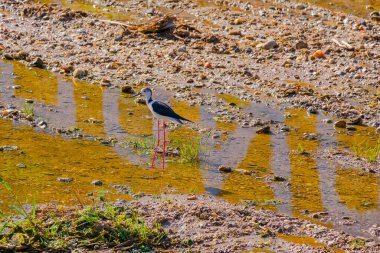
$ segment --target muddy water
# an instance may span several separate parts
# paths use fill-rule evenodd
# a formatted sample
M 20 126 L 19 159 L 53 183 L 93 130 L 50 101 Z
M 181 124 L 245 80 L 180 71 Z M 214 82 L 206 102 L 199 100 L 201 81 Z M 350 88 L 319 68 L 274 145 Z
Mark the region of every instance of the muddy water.
M 378 0 L 349 0 L 351 1 L 343 0 L 334 0 L 330 1 L 318 0 L 312 0 L 310 1 L 298 1 L 300 2 L 304 2 L 319 6 L 335 11 L 337 11 L 345 13 L 350 13 L 359 16 L 359 17 L 368 18 L 368 14 L 372 12 L 373 11 L 379 11 L 380 9 L 380 1 Z
M 4 120 L 0 121 L 0 146 L 18 146 L 18 150 L 0 152 L 0 176 L 10 184 L 23 202 L 30 203 L 35 196 L 38 203 L 56 203 L 66 205 L 97 202 L 100 198 L 108 200 L 136 198 L 139 193 L 153 194 L 170 193 L 209 193 L 234 203 L 241 202 L 311 220 L 326 226 L 332 226 L 357 235 L 368 235 L 365 230 L 377 222 L 380 214 L 379 203 L 379 177 L 372 174 L 363 173 L 361 168 L 346 168 L 317 156 L 321 150 L 350 148 L 365 140 L 370 145 L 375 145 L 380 139 L 371 128 L 359 127 L 356 132 L 342 131 L 323 121 L 330 116 L 307 114 L 303 109 L 280 110 L 261 104 L 253 104 L 229 95 L 215 95 L 221 99 L 265 120 L 273 120 L 290 127 L 289 134 L 274 128 L 271 135 L 256 134 L 253 128 L 243 128 L 234 122 L 227 122 L 208 112 L 207 108 L 189 105 L 172 99 L 173 95 L 159 89 L 155 91 L 156 97 L 170 103 L 178 113 L 198 123 L 203 127 L 209 127 L 222 133 L 220 138 L 211 139 L 208 132 L 201 135 L 189 126 L 168 128 L 168 146 L 173 149 L 184 143 L 189 147 L 200 150 L 200 161 L 185 162 L 180 158 L 168 157 L 165 171 L 148 169 L 156 127 L 146 106 L 136 103 L 118 90 L 88 84 L 35 68 L 30 69 L 17 62 L 7 61 L 0 63 L 0 103 L 8 105 L 16 105 L 22 108 L 26 99 L 34 101 L 34 113 L 37 118 L 47 122 L 49 129 L 32 128 Z M 0 209 L 5 212 L 14 201 L 4 189 L 0 187 Z M 51 129 L 61 127 L 78 130 L 80 135 L 75 138 L 54 133 Z M 219 173 L 216 168 L 221 164 L 233 167 L 235 172 L 227 174 Z M 305 133 L 320 136 L 313 141 L 304 137 Z M 102 180 L 104 186 L 95 186 L 90 183 L 94 180 Z M 73 178 L 71 183 L 60 182 L 56 178 Z M 138 146 L 147 145 L 145 151 L 126 144 L 132 143 Z M 97 141 L 111 138 L 119 141 L 114 143 Z M 284 177 L 285 182 L 273 181 L 274 176 Z M 319 212 L 329 212 L 327 217 L 312 215 Z M 344 216 L 349 217 L 353 224 L 348 226 Z M 156 165 L 160 166 L 161 160 L 157 159 Z M 202 93 L 210 90 L 198 90 Z

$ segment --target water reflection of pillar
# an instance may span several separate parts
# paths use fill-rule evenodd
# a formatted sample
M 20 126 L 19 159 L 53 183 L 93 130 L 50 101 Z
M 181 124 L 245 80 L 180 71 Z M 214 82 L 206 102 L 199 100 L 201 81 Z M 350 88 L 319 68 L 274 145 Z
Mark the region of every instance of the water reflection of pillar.
M 125 130 L 129 135 L 152 135 L 152 119 L 149 117 L 151 114 L 148 107 L 144 104 L 139 104 L 134 102 L 134 99 L 122 96 L 119 96 L 118 99 L 119 123 L 121 128 Z
M 34 108 L 36 115 L 43 115 L 44 120 L 48 122 L 49 126 L 60 128 L 69 128 L 75 126 L 76 115 L 75 110 L 76 110 L 74 98 L 73 86 L 72 82 L 69 82 L 59 77 L 58 80 L 58 101 L 57 106 L 54 107 L 54 110 L 50 111 L 48 109 L 46 106 L 37 104 Z
M 14 95 L 16 96 L 34 100 L 38 102 L 50 105 L 57 105 L 58 99 L 58 78 L 49 71 L 37 68 L 30 69 L 26 66 L 18 62 L 13 61 L 13 71 L 15 75 L 19 77 L 19 78 L 14 79 L 14 84 L 22 87 L 19 89 L 15 89 Z
M 308 210 L 314 212 L 323 211 L 323 208 L 320 189 L 319 187 L 320 181 L 316 160 L 313 158 L 313 154 L 318 150 L 319 144 L 318 140 L 308 140 L 301 136 L 305 133 L 316 133 L 317 119 L 316 115 L 308 115 L 306 111 L 302 109 L 287 110 L 292 116 L 285 119 L 285 124 L 296 130 L 291 132 L 290 132 L 287 139 L 290 152 L 290 161 L 291 175 L 290 179 L 292 195 L 292 205 L 294 216 L 302 216 L 302 210 Z M 301 154 L 305 151 L 310 153 L 308 154 Z
M 261 134 L 257 134 L 252 138 L 247 152 L 245 157 L 238 165 L 236 169 L 239 170 L 253 171 L 255 176 L 243 175 L 239 173 L 234 173 L 228 176 L 228 177 L 224 182 L 223 191 L 230 193 L 224 195 L 222 191 L 221 197 L 233 202 L 237 202 L 242 199 L 254 200 L 259 203 L 263 203 L 269 200 L 274 200 L 274 193 L 272 189 L 268 184 L 266 180 L 266 177 L 272 174 L 271 167 L 272 152 L 271 143 L 271 135 Z M 274 207 L 267 206 L 272 209 Z
M 105 136 L 104 126 L 103 109 L 103 105 L 102 98 L 103 92 L 102 88 L 96 85 L 86 83 L 82 81 L 73 80 L 74 88 L 74 96 L 76 108 L 76 119 L 78 128 L 82 129 L 82 133 L 87 134 L 98 136 Z

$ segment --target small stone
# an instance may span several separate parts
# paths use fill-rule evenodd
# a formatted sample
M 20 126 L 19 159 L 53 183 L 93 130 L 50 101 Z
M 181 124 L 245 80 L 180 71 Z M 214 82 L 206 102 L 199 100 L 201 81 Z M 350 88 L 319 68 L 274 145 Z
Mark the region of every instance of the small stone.
M 362 117 L 360 116 L 346 123 L 349 125 L 362 125 L 363 123 Z
M 317 114 L 318 112 L 318 110 L 314 107 L 312 106 L 308 108 L 307 111 L 309 114 Z
M 268 50 L 278 47 L 278 45 L 276 41 L 274 40 L 268 40 L 267 42 L 258 44 L 256 47 L 259 48 L 263 48 L 267 50 Z
M 0 151 L 15 151 L 19 149 L 19 147 L 17 146 L 0 146 Z
M 228 166 L 220 165 L 218 168 L 218 169 L 220 172 L 231 173 L 232 172 L 232 168 Z
M 32 67 L 43 68 L 44 64 L 44 63 L 41 58 L 37 57 L 39 58 L 36 58 L 35 60 L 28 64 L 28 66 Z
M 96 186 L 102 186 L 103 184 L 103 182 L 99 180 L 95 180 L 90 183 Z
M 84 77 L 88 74 L 87 71 L 79 68 L 77 69 L 75 69 L 73 73 L 73 77 L 75 78 L 79 78 L 79 79 Z
M 22 163 L 20 163 L 16 165 L 18 168 L 26 168 L 26 165 Z
M 345 128 L 346 126 L 346 121 L 342 120 L 338 121 L 337 120 L 334 124 L 335 127 L 340 128 Z
M 301 49 L 308 48 L 308 44 L 307 43 L 303 41 L 298 41 L 300 42 L 297 42 L 295 46 L 297 50 L 298 49 Z
M 297 4 L 296 7 L 296 9 L 301 10 L 303 10 L 307 8 L 307 5 L 303 4 Z
M 70 64 L 64 64 L 60 66 L 62 67 L 61 68 L 65 73 L 69 73 L 73 71 L 74 69 L 74 67 Z
M 64 177 L 60 178 L 62 177 L 56 179 L 60 182 L 63 182 L 68 183 L 73 181 L 73 178 L 71 178 L 67 177 L 67 178 Z
M 187 52 L 186 47 L 180 47 L 179 49 L 178 47 L 178 52 Z
M 47 127 L 47 123 L 44 121 L 39 121 L 37 125 L 39 127 L 42 129 L 46 129 Z
M 269 134 L 270 132 L 270 126 L 266 126 L 261 128 L 260 128 L 255 132 L 258 134 Z
M 274 181 L 281 182 L 286 181 L 286 178 L 279 176 L 274 176 Z
M 285 132 L 289 132 L 290 130 L 290 128 L 286 126 L 284 126 L 280 128 L 280 131 Z
M 212 139 L 216 139 L 220 138 L 220 135 L 217 133 L 216 133 L 212 135 Z
M 134 92 L 131 86 L 127 85 L 123 86 L 121 89 L 122 93 L 133 94 L 134 94 Z
M 188 197 L 187 200 L 197 200 L 197 199 L 196 195 L 192 195 Z
M 135 103 L 140 104 L 146 104 L 146 100 L 143 98 L 136 98 L 134 101 Z

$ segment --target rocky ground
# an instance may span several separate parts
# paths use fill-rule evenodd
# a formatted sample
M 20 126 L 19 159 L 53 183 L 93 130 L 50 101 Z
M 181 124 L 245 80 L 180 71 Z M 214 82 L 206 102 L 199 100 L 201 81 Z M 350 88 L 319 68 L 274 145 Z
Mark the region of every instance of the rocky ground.
M 379 252 L 380 245 L 370 239 L 358 238 L 306 221 L 243 205 L 233 205 L 209 195 L 163 195 L 159 196 L 145 196 L 136 201 L 129 202 L 120 200 L 112 204 L 99 204 L 92 208 L 94 217 L 100 217 L 93 220 L 92 226 L 99 227 L 97 233 L 105 235 L 114 230 L 109 227 L 123 218 L 117 215 L 124 213 L 128 215 L 135 213 L 140 221 L 145 223 L 148 230 L 153 231 L 159 224 L 159 230 L 167 230 L 167 237 L 151 242 L 150 250 L 144 252 L 319 252 Z M 37 214 L 37 225 L 40 229 L 40 233 L 49 236 L 55 236 L 42 228 L 52 226 L 53 222 L 69 225 L 74 229 L 79 213 L 83 213 L 83 208 L 58 209 L 56 216 L 48 214 L 58 208 L 51 205 L 38 207 Z M 119 243 L 111 249 L 104 248 L 105 243 L 98 242 L 95 238 L 91 240 L 91 235 L 87 232 L 88 242 L 79 240 L 76 244 L 88 246 L 77 247 L 75 252 L 87 252 L 92 248 L 99 252 L 142 252 L 138 243 Z M 68 242 L 72 240 L 71 246 L 63 248 L 59 252 L 70 252 L 75 240 L 83 236 L 79 231 L 77 236 L 67 237 L 66 233 L 60 237 Z M 20 239 L 15 238 L 12 243 L 5 245 L 0 245 L 0 250 L 7 252 L 13 252 L 15 242 Z M 16 249 L 33 250 L 27 243 L 23 245 L 17 245 Z M 373 233 L 380 233 L 380 227 L 372 227 Z M 59 244 L 50 244 L 57 249 L 61 249 Z M 38 250 L 43 250 L 44 248 L 39 245 Z M 49 247 L 44 246 L 49 253 Z M 111 211 L 116 213 L 112 216 Z M 86 209 L 88 214 L 90 209 Z
M 380 245 L 373 242 L 367 242 L 367 248 L 360 247 L 355 250 L 353 246 L 355 238 L 345 234 L 306 221 L 280 215 L 269 211 L 259 210 L 241 205 L 232 205 L 209 195 L 193 196 L 185 195 L 177 196 L 167 196 L 162 199 L 153 199 L 149 197 L 145 197 L 136 202 L 129 203 L 132 207 L 137 209 L 139 214 L 148 224 L 161 223 L 165 229 L 168 229 L 171 239 L 178 243 L 173 247 L 182 252 L 184 248 L 184 242 L 192 241 L 188 245 L 190 252 L 239 252 L 255 248 L 270 248 L 276 252 L 331 252 L 337 249 L 348 250 L 360 252 L 376 252 L 380 250 Z M 317 238 L 324 246 L 314 247 L 304 244 L 299 244 L 282 239 L 280 234 Z M 120 201 L 119 205 L 125 205 Z
M 275 104 L 309 108 L 313 111 L 330 112 L 339 117 L 350 120 L 357 120 L 360 116 L 366 124 L 379 127 L 379 25 L 369 20 L 364 21 L 353 16 L 335 13 L 315 7 L 283 1 L 255 5 L 245 2 L 220 1 L 203 7 L 195 1 L 156 1 L 119 3 L 114 1 L 99 1 L 114 7 L 144 16 L 149 15 L 156 18 L 163 14 L 179 14 L 174 28 L 162 33 L 156 33 L 154 29 L 134 29 L 104 22 L 86 12 L 63 9 L 55 5 L 34 4 L 30 1 L 1 1 L 0 9 L 4 11 L 1 15 L 1 49 L 4 58 L 24 61 L 28 64 L 49 69 L 105 86 L 143 83 L 153 86 L 162 86 L 169 90 L 177 91 L 177 99 L 190 101 L 194 104 L 208 104 L 218 106 L 220 111 L 231 106 L 223 103 L 209 95 L 191 91 L 195 87 L 207 87 L 219 93 L 230 93 L 248 101 L 270 100 Z M 242 124 L 253 121 L 253 115 L 238 113 L 238 121 Z M 149 19 L 135 21 L 147 25 Z M 147 30 L 154 32 L 146 35 Z

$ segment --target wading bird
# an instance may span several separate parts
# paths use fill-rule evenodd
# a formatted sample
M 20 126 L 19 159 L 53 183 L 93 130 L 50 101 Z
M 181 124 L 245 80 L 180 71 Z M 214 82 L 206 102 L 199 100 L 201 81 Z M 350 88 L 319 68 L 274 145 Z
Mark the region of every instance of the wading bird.
M 154 168 L 154 164 L 158 149 L 160 142 L 160 119 L 162 120 L 163 136 L 163 142 L 162 163 L 162 169 L 164 169 L 165 163 L 166 142 L 165 119 L 179 124 L 183 124 L 182 120 L 187 121 L 193 123 L 193 122 L 177 114 L 171 107 L 164 103 L 160 101 L 154 100 L 152 98 L 152 90 L 149 88 L 143 88 L 140 93 L 133 96 L 134 97 L 142 95 L 145 95 L 146 103 L 153 115 L 157 120 L 157 140 L 152 161 L 151 167 Z

